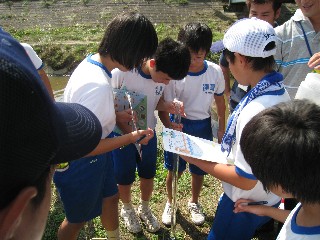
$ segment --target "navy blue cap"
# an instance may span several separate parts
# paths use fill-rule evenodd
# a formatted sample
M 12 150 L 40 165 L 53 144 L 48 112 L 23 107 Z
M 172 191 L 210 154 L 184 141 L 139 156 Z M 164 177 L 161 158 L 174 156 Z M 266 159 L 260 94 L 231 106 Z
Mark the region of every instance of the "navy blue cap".
M 50 165 L 69 161 L 83 157 L 92 151 L 100 141 L 102 133 L 101 124 L 95 115 L 89 110 L 80 104 L 68 103 L 59 103 L 52 100 L 33 64 L 24 49 L 18 41 L 0 28 L 0 157 L 0 190 L 2 195 L 2 190 L 3 184 L 19 185 L 24 184 L 28 185 L 34 183 L 37 179 Z

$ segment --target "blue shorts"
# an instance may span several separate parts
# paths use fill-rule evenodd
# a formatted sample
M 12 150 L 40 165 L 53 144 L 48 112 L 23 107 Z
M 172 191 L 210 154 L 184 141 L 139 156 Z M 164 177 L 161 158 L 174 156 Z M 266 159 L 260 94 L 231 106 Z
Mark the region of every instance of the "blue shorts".
M 219 201 L 217 209 L 212 226 L 207 239 L 210 240 L 239 240 L 252 239 L 254 235 L 256 230 L 271 219 L 270 217 L 264 217 L 258 216 L 254 214 L 244 212 L 238 213 L 233 212 L 235 203 L 225 194 L 223 193 Z M 272 207 L 277 208 L 280 202 Z
M 56 171 L 53 179 L 61 198 L 64 208 L 67 220 L 71 223 L 79 223 L 88 221 L 102 214 L 102 202 L 104 198 L 114 196 L 118 191 L 118 190 L 114 175 L 113 164 L 111 157 L 111 153 L 106 153 L 100 155 L 84 158 L 70 162 L 68 169 L 62 172 Z
M 139 177 L 147 179 L 150 179 L 154 177 L 156 173 L 157 149 L 157 139 L 155 134 L 153 138 L 149 141 L 147 145 L 141 145 L 142 153 L 142 161 L 141 161 L 137 150 L 135 144 L 130 144 L 121 149 L 116 149 L 112 151 L 112 159 L 113 157 L 115 175 L 117 183 L 121 185 L 127 185 L 132 184 L 135 180 L 135 173 L 137 168 Z M 114 133 L 115 136 L 119 135 Z
M 183 132 L 193 136 L 199 137 L 212 141 L 213 139 L 211 124 L 211 118 L 209 118 L 201 120 L 191 120 L 183 118 L 181 118 L 181 123 L 183 124 L 183 128 L 182 130 Z M 164 164 L 165 168 L 171 171 L 173 170 L 173 158 L 174 154 L 170 152 L 164 151 Z M 202 175 L 206 175 L 207 173 L 196 166 L 192 164 L 189 164 L 189 171 L 194 174 L 202 176 Z M 186 167 L 186 161 L 181 158 L 179 158 L 179 164 L 178 171 L 181 172 L 185 171 Z

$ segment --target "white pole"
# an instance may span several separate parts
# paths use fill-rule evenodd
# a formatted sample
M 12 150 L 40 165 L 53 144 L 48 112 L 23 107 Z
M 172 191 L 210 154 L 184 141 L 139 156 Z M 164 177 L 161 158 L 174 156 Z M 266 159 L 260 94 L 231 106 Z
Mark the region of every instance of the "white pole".
M 173 154 L 173 161 L 172 180 L 172 194 L 171 213 L 171 222 L 170 239 L 174 240 L 175 239 L 176 225 L 176 220 L 177 202 L 177 198 L 178 178 L 178 173 L 179 159 L 179 155 L 177 154 Z M 181 106 L 179 101 L 175 101 L 175 111 L 174 122 L 180 125 L 181 121 L 181 117 L 180 110 Z

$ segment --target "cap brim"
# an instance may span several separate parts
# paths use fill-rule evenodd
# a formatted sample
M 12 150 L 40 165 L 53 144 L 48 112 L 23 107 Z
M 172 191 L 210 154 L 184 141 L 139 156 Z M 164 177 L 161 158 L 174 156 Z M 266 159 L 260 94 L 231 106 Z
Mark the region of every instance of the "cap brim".
M 216 54 L 214 53 L 218 53 L 225 49 L 225 47 L 222 40 L 218 40 L 220 41 L 213 42 L 210 48 L 211 53 Z
M 60 131 L 63 132 L 63 141 L 57 154 L 52 160 L 51 163 L 55 164 L 56 163 L 68 162 L 69 161 L 81 158 L 88 154 L 97 146 L 101 139 L 102 133 L 102 128 L 100 123 L 98 119 L 90 110 L 83 106 L 79 104 L 73 103 L 65 103 L 57 102 L 56 105 L 60 113 L 65 121 L 65 131 Z

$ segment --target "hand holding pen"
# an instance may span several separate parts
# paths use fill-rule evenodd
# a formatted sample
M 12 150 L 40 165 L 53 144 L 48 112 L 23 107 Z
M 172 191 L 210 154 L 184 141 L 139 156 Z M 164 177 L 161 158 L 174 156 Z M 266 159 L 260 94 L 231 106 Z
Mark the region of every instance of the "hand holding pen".
M 235 202 L 235 207 L 234 212 L 237 213 L 243 212 L 247 212 L 255 214 L 259 216 L 267 216 L 266 212 L 267 212 L 270 207 L 265 205 L 269 203 L 266 201 L 253 201 L 246 199 L 240 199 Z

